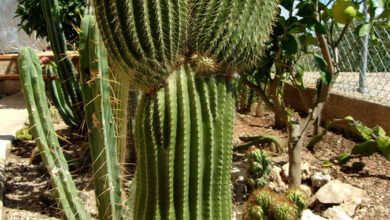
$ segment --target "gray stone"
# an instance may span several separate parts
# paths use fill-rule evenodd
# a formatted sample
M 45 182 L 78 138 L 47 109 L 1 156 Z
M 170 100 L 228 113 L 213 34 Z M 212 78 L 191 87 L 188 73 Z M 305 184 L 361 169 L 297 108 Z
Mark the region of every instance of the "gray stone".
M 363 200 L 368 199 L 368 195 L 367 192 L 361 189 L 355 187 L 351 185 L 340 182 L 342 181 L 337 180 L 333 180 L 325 185 L 319 189 L 315 196 L 318 200 L 320 202 L 326 204 L 340 204 L 346 201 L 352 201 L 360 199 Z
M 330 208 L 329 208 L 324 212 L 324 216 L 333 220 L 352 220 L 352 218 L 347 215 L 347 214 L 340 210 L 336 208 L 332 207 Z
M 310 179 L 310 178 L 312 174 L 312 170 L 309 163 L 305 162 L 303 162 L 301 166 L 301 168 L 302 180 L 306 180 Z M 289 163 L 287 163 L 283 165 L 282 170 L 283 171 L 282 173 L 284 177 L 285 178 L 287 179 L 289 175 Z
M 301 220 L 327 220 L 327 219 L 317 215 L 312 212 L 311 210 L 307 209 L 305 210 L 304 210 L 302 215 Z
M 287 184 L 284 182 L 281 176 L 282 169 L 281 168 L 277 166 L 273 166 L 271 171 L 269 179 L 269 183 L 268 187 L 272 190 L 276 192 L 283 192 L 287 190 L 288 188 Z
M 247 172 L 247 167 L 245 163 L 241 162 L 236 162 L 238 163 L 233 163 L 231 173 L 231 180 L 234 186 L 235 185 L 239 185 L 247 182 L 248 181 Z
M 335 208 L 346 213 L 346 214 L 350 216 L 354 216 L 357 209 L 360 205 L 362 203 L 362 199 L 359 198 L 357 199 L 346 201 L 338 206 L 333 207 Z
M 332 177 L 328 174 L 325 175 L 320 172 L 317 172 L 311 176 L 311 182 L 313 187 L 319 187 L 317 188 L 321 187 L 331 181 Z
M 302 192 L 303 191 L 309 198 L 311 196 L 312 192 L 310 187 L 304 184 L 302 184 L 300 188 Z

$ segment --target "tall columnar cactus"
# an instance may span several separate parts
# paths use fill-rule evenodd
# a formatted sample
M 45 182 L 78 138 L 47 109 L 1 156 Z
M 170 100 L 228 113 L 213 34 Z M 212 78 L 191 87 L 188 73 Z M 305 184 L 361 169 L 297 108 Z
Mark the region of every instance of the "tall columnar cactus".
M 64 92 L 66 104 L 72 109 L 74 118 L 71 119 L 79 125 L 81 125 L 83 118 L 83 103 L 81 91 L 79 83 L 77 79 L 77 72 L 70 59 L 66 53 L 66 41 L 60 19 L 59 6 L 57 0 L 41 0 L 43 14 L 45 18 L 47 24 L 49 41 L 53 50 L 54 55 L 54 59 L 57 65 L 59 79 L 62 84 L 62 88 Z
M 135 126 L 135 137 L 137 151 L 136 192 L 134 212 L 135 219 L 231 219 L 230 172 L 232 150 L 232 133 L 234 113 L 234 103 L 230 83 L 231 73 L 251 67 L 261 55 L 261 49 L 270 32 L 277 2 L 272 0 L 253 0 L 249 1 L 235 0 L 204 0 L 124 1 L 95 0 L 95 12 L 105 45 L 116 67 L 128 75 L 132 84 L 144 92 L 138 107 Z
M 257 149 L 250 151 L 247 157 L 248 159 L 248 166 L 249 164 L 248 172 L 249 182 L 253 188 L 262 188 L 267 186 L 268 184 L 269 178 L 271 171 L 271 159 L 270 159 L 265 151 L 258 149 Z
M 80 68 L 83 98 L 85 102 L 84 106 L 88 131 L 88 139 L 90 144 L 95 192 L 100 219 L 120 219 L 122 215 L 122 203 L 120 182 L 120 170 L 117 155 L 114 118 L 110 102 L 110 94 L 109 71 L 106 51 L 100 37 L 96 22 L 95 17 L 91 15 L 87 15 L 82 19 L 80 37 Z
M 78 191 L 75 186 L 68 168 L 67 162 L 60 147 L 53 125 L 47 103 L 47 99 L 45 93 L 45 88 L 41 70 L 38 58 L 35 53 L 31 48 L 21 48 L 18 54 L 18 63 L 22 86 L 31 125 L 31 130 L 41 153 L 42 158 L 45 163 L 50 174 L 53 187 L 60 206 L 64 210 L 64 214 L 67 219 L 92 219 L 84 207 L 82 201 L 78 196 Z

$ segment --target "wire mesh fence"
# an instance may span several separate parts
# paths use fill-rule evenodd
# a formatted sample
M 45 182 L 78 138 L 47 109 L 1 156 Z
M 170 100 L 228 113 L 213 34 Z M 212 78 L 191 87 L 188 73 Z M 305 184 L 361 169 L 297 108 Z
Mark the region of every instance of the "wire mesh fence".
M 374 32 L 377 39 L 377 44 L 366 44 L 369 39 L 364 37 L 360 37 L 349 29 L 336 51 L 336 57 L 337 67 L 340 72 L 336 81 L 333 87 L 332 92 L 354 97 L 376 103 L 390 106 L 390 32 L 385 28 L 379 28 L 375 27 Z M 306 56 L 300 62 L 305 68 L 307 72 L 304 75 L 304 82 L 309 85 L 315 85 L 320 75 L 312 58 Z M 341 33 L 336 31 L 335 38 Z M 355 22 L 353 25 L 357 25 Z

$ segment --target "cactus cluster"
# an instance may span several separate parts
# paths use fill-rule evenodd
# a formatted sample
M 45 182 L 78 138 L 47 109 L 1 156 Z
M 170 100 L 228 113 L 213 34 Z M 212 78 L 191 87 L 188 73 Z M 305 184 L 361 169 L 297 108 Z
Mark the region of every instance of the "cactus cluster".
M 137 111 L 134 131 L 137 156 L 136 184 L 133 219 L 231 219 L 230 170 L 231 166 L 234 113 L 234 100 L 231 85 L 231 73 L 249 68 L 260 58 L 264 44 L 272 28 L 277 2 L 272 0 L 196 0 L 130 1 L 94 0 L 96 18 L 108 55 L 112 61 L 115 69 L 112 75 L 119 83 L 113 86 L 115 96 L 112 110 L 110 106 L 108 70 L 106 55 L 93 17 L 85 16 L 82 26 L 80 48 L 80 66 L 88 134 L 93 162 L 94 180 L 100 219 L 125 219 L 120 183 L 119 158 L 122 154 L 124 140 L 115 137 L 115 128 L 118 136 L 124 136 L 126 124 L 119 121 L 124 118 L 128 92 L 129 82 L 136 88 L 143 91 Z M 58 5 L 56 0 L 42 0 L 60 78 L 63 80 L 65 99 L 79 123 L 82 102 L 73 66 L 65 54 L 65 45 L 58 19 Z M 86 212 L 63 206 L 66 212 L 82 215 Z M 59 195 L 60 199 L 67 200 L 69 196 Z M 71 206 L 78 206 L 77 200 Z M 81 216 L 77 219 L 84 219 L 89 217 Z M 70 189 L 72 195 L 77 191 Z
M 21 78 L 22 86 L 30 121 L 31 130 L 41 154 L 43 160 L 51 176 L 51 182 L 60 206 L 64 211 L 64 216 L 68 219 L 91 219 L 90 215 L 86 210 L 81 199 L 78 196 L 78 191 L 72 179 L 72 176 L 68 168 L 68 164 L 64 156 L 54 129 L 50 113 L 47 103 L 45 91 L 45 86 L 38 58 L 35 53 L 31 48 L 21 48 L 18 54 L 18 65 Z
M 247 208 L 247 212 L 245 216 L 245 220 L 295 220 L 300 218 L 304 209 L 306 208 L 308 202 L 307 199 L 307 195 L 298 189 L 291 189 L 287 191 L 284 195 L 275 193 L 268 188 L 264 188 L 258 190 L 253 193 L 251 197 L 248 201 Z
M 268 184 L 269 178 L 271 171 L 271 159 L 270 159 L 265 151 L 258 149 L 254 149 L 248 153 L 247 160 L 248 158 L 248 173 L 249 183 L 254 189 L 266 187 Z
M 94 0 L 95 12 L 104 43 L 113 62 L 120 73 L 127 74 L 133 86 L 144 91 L 137 111 L 135 127 L 135 137 L 138 161 L 136 175 L 137 182 L 134 211 L 135 219 L 150 219 L 154 218 L 169 219 L 231 219 L 230 175 L 234 105 L 230 82 L 232 73 L 251 67 L 258 60 L 272 27 L 277 1 L 267 0 L 226 0 L 216 1 L 208 0 L 120 1 Z

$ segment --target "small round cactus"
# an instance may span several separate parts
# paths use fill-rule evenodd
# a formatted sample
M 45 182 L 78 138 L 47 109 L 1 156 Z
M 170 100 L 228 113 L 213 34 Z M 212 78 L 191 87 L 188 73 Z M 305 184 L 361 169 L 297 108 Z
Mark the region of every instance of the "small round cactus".
M 297 206 L 299 215 L 300 217 L 303 211 L 306 207 L 308 203 L 308 199 L 306 194 L 300 190 L 296 188 L 290 188 L 286 193 L 286 198 L 291 202 Z

